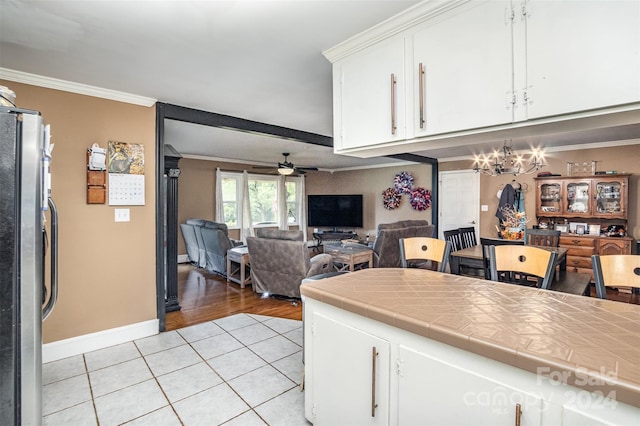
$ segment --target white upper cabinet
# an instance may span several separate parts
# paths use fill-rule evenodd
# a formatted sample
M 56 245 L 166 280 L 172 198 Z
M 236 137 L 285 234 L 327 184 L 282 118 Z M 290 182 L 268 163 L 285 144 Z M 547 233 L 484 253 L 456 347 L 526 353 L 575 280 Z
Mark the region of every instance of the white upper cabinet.
M 532 119 L 640 102 L 640 2 L 632 0 L 590 1 L 559 1 L 529 0 L 522 7 L 516 8 L 517 16 L 514 25 L 515 33 L 518 37 L 514 48 L 521 49 L 526 48 L 526 75 L 523 62 L 516 63 L 516 87 L 526 91 L 526 119 Z M 526 35 L 521 27 L 526 23 Z
M 405 96 L 406 79 L 404 69 L 404 37 L 396 37 L 361 51 L 335 64 L 333 69 L 334 87 L 334 146 L 344 149 L 406 139 L 405 126 L 406 119 Z
M 640 110 L 640 0 L 577 0 L 573 1 L 529 0 L 452 0 L 448 1 L 426 1 L 324 52 L 326 57 L 333 62 L 334 108 L 334 149 L 340 153 L 360 153 L 364 156 L 408 152 L 426 142 L 458 138 L 465 141 L 492 138 L 491 132 L 517 131 L 514 136 L 557 132 L 560 121 L 565 132 L 606 126 L 600 117 L 607 115 L 618 125 L 636 123 L 634 113 Z
M 423 24 L 413 35 L 413 68 L 411 72 L 414 77 L 412 87 L 414 137 L 509 123 L 513 122 L 512 95 L 512 62 L 510 0 L 497 0 L 486 2 L 473 2 Z

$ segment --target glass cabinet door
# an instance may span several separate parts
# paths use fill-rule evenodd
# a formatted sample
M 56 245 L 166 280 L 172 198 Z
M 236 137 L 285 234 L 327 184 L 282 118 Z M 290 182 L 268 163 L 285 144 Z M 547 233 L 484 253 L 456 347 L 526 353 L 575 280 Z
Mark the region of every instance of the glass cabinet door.
M 595 214 L 611 214 L 615 215 L 620 213 L 622 210 L 621 183 L 616 181 L 600 181 L 596 183 L 596 193 L 595 197 L 596 201 L 595 210 L 596 208 Z
M 589 201 L 590 183 L 588 182 L 576 182 L 567 184 L 567 213 L 590 214 L 590 205 Z
M 560 194 L 561 188 L 561 183 L 545 183 L 540 185 L 540 214 L 560 213 L 561 209 L 561 198 Z

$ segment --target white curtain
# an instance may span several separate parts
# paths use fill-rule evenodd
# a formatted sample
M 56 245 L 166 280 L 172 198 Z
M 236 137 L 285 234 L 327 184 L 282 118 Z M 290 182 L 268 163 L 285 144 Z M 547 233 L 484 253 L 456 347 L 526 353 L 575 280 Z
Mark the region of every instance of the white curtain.
M 305 180 L 305 176 L 301 174 L 300 178 L 299 189 L 300 199 L 300 203 L 298 215 L 298 221 L 300 229 L 303 231 L 304 239 L 307 242 L 307 222 L 306 199 Z
M 224 223 L 224 211 L 222 191 L 222 173 L 219 167 L 218 169 L 217 167 L 216 172 L 215 195 L 216 199 L 215 204 L 215 220 L 220 223 Z
M 279 175 L 277 183 L 277 196 L 278 204 L 277 208 L 278 216 L 278 225 L 279 229 L 284 230 L 288 230 L 288 219 L 286 199 L 286 183 L 284 175 Z
M 254 235 L 251 217 L 251 210 L 249 192 L 249 176 L 246 170 L 243 172 L 242 187 L 242 212 L 243 212 L 241 220 L 241 237 L 242 241 L 246 244 L 246 237 Z

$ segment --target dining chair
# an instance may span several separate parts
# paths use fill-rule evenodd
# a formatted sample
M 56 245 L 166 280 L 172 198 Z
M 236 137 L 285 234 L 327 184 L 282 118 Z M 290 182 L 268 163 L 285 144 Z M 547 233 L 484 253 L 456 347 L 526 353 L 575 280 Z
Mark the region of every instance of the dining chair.
M 524 245 L 504 245 L 500 246 L 490 245 L 489 249 L 491 280 L 509 282 L 519 284 L 529 284 L 525 277 L 532 276 L 538 277 L 538 284 L 540 288 L 549 289 L 555 273 L 555 266 L 557 255 L 555 252 L 536 247 Z
M 557 230 L 540 229 L 536 229 L 526 228 L 524 234 L 524 240 L 526 245 L 548 246 L 555 247 L 559 247 L 559 243 L 561 232 Z
M 411 237 L 399 239 L 402 267 L 405 268 L 409 267 L 411 261 L 418 260 L 438 262 L 437 272 L 445 272 L 446 266 L 449 260 L 449 255 L 451 251 L 451 242 L 449 241 L 426 237 Z
M 466 248 L 476 246 L 477 244 L 475 229 L 474 227 L 464 227 L 458 229 L 461 243 L 461 248 Z
M 629 287 L 640 288 L 640 255 L 592 255 L 592 264 L 597 297 L 601 299 L 606 299 L 606 287 Z
M 451 229 L 453 230 L 449 230 L 443 231 L 443 235 L 445 240 L 451 242 L 451 252 L 456 251 L 461 249 L 462 247 L 462 243 L 460 239 L 459 229 Z
M 491 279 L 490 271 L 489 252 L 489 247 L 492 245 L 498 246 L 505 245 L 522 245 L 525 243 L 521 240 L 515 240 L 491 238 L 480 237 L 480 244 L 482 248 L 482 254 L 484 269 L 484 274 L 486 281 Z

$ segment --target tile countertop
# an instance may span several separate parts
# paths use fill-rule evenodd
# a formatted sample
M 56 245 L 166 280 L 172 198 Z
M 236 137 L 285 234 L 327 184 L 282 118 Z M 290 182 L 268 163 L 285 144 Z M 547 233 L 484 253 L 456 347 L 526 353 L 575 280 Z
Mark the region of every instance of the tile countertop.
M 531 372 L 550 371 L 553 378 L 562 372 L 568 384 L 593 391 L 603 392 L 606 397 L 613 390 L 617 400 L 640 408 L 640 305 L 636 305 L 482 280 L 474 278 L 414 269 L 397 269 L 377 268 L 363 270 L 312 282 L 301 286 L 302 295 L 437 341 L 445 343 Z

